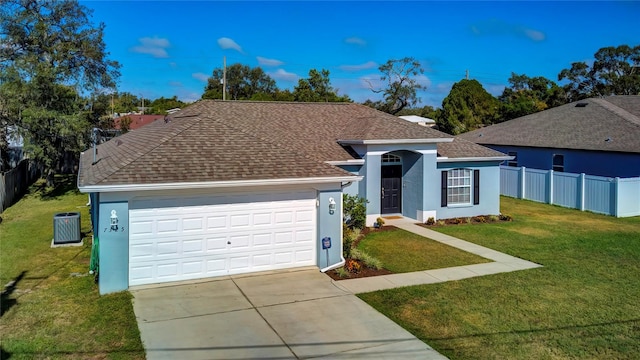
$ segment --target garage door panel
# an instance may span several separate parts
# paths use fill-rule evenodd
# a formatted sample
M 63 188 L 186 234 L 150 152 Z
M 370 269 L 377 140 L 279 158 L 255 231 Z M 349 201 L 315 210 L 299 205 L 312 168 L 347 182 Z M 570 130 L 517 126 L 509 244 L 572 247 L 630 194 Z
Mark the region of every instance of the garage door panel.
M 204 225 L 205 221 L 203 217 L 195 217 L 191 218 L 187 218 L 183 219 L 182 224 L 182 231 L 185 232 L 195 232 L 197 231 L 202 232 L 206 229 L 204 229 Z
M 223 229 L 228 227 L 227 222 L 227 216 L 225 215 L 219 215 L 217 216 L 210 216 L 206 218 L 207 228 L 208 230 L 212 230 Z
M 300 266 L 315 265 L 315 212 L 315 191 L 307 192 L 242 194 L 218 196 L 134 201 L 130 208 L 130 285 L 136 285 L 167 281 L 172 281 Z M 151 210 L 144 207 L 155 206 Z
M 211 237 L 206 239 L 207 248 L 207 252 L 217 252 L 226 250 L 227 244 L 227 240 L 226 236 L 222 237 Z

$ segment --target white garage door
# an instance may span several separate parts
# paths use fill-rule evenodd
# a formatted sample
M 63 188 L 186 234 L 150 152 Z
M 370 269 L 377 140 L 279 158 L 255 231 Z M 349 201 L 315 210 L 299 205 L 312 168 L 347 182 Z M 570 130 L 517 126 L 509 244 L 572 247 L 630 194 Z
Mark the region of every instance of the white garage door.
M 129 286 L 200 278 L 312 265 L 316 265 L 316 191 L 307 192 L 237 194 L 233 195 L 140 199 L 135 199 L 130 203 L 129 248 Z

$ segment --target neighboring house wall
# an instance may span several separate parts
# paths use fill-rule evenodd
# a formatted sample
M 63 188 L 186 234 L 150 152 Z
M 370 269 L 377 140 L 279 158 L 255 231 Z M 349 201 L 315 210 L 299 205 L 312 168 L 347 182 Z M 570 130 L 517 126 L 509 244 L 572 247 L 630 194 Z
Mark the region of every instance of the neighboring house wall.
M 553 154 L 559 154 L 564 156 L 564 172 L 577 173 L 582 173 L 599 176 L 616 177 L 633 177 L 640 176 L 640 153 L 603 152 L 597 151 L 544 148 L 523 147 L 499 145 L 483 145 L 506 154 L 510 152 L 517 152 L 517 166 L 545 170 L 551 170 L 553 167 Z

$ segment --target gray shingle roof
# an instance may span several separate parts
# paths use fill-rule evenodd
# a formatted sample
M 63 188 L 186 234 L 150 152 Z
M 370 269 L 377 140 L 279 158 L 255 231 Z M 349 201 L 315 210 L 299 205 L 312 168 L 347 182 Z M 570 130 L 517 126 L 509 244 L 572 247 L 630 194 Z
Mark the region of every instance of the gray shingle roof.
M 640 153 L 640 96 L 613 96 L 604 98 L 592 98 L 579 101 L 518 118 L 460 135 L 459 137 L 479 144 L 492 145 L 504 145 L 606 151 Z
M 339 144 L 337 140 L 416 139 L 450 139 L 450 135 L 405 121 L 362 105 L 341 103 L 303 103 L 220 101 L 202 100 L 168 117 L 168 121 L 158 121 L 99 145 L 97 160 L 94 165 L 91 148 L 82 154 L 79 175 L 79 186 L 223 181 L 338 177 L 352 174 L 324 162 L 354 159 L 353 152 Z M 452 143 L 439 143 L 438 150 L 441 156 L 453 157 L 497 156 L 501 154 L 469 142 L 456 140 Z

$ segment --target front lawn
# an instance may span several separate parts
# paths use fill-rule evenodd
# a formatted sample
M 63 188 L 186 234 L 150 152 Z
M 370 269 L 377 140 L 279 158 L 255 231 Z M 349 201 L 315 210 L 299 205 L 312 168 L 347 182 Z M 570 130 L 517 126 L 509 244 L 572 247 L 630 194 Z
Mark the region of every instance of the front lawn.
M 81 212 L 81 232 L 90 233 L 90 225 L 86 194 L 80 194 L 75 189 L 75 176 L 56 179 L 60 185 L 55 189 L 45 189 L 42 183 L 36 183 L 25 197 L 0 215 L 4 219 L 0 225 L 0 286 L 16 280 L 15 288 L 7 296 L 2 298 L 2 312 L 0 319 L 1 358 L 20 359 L 45 358 L 99 359 L 106 358 L 123 358 L 144 359 L 144 352 L 131 302 L 131 296 L 128 291 L 100 297 L 93 277 L 88 274 L 91 245 L 91 235 L 84 236 L 84 246 L 55 248 L 50 247 L 53 236 L 53 214 L 60 212 Z
M 386 230 L 384 231 L 373 231 L 367 234 L 359 243 L 357 248 L 380 260 L 385 268 L 395 273 L 402 273 L 481 263 L 492 261 L 481 257 L 401 229 Z
M 542 268 L 480 277 L 444 283 L 409 287 L 364 294 L 360 297 L 443 354 L 453 359 L 633 359 L 640 355 L 640 275 L 640 217 L 621 219 L 527 201 L 502 197 L 502 212 L 513 216 L 514 222 L 449 226 L 434 229 L 444 233 L 544 265 Z

